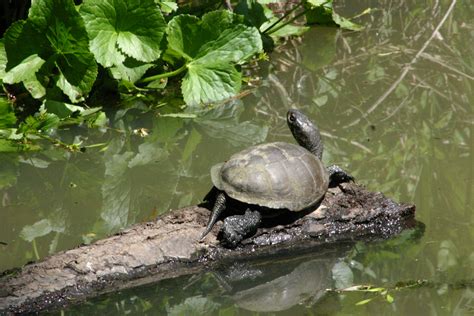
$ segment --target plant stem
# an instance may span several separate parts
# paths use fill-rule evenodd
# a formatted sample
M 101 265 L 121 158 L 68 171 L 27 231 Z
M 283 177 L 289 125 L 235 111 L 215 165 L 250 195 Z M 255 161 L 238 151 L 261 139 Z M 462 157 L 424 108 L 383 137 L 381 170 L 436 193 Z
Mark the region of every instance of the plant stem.
M 291 23 L 303 15 L 306 14 L 307 11 L 306 10 L 297 15 L 293 17 L 293 18 L 286 22 L 281 25 L 279 25 L 276 29 L 272 30 L 271 34 L 272 33 L 273 33 L 279 30 L 285 26 Z
M 186 62 L 184 65 L 179 68 L 173 71 L 160 74 L 145 78 L 139 81 L 141 83 L 145 83 L 154 81 L 159 79 L 166 78 L 177 75 L 185 70 L 186 70 L 187 66 Z
M 38 260 L 40 259 L 40 258 L 36 244 L 36 240 L 34 238 L 32 241 L 33 250 L 37 261 Z
M 300 3 L 290 10 L 275 22 L 268 27 L 263 31 L 262 30 L 262 34 L 264 34 L 268 32 L 279 23 L 284 19 L 288 17 L 291 13 L 298 9 L 299 7 L 303 5 L 303 2 L 300 2 Z

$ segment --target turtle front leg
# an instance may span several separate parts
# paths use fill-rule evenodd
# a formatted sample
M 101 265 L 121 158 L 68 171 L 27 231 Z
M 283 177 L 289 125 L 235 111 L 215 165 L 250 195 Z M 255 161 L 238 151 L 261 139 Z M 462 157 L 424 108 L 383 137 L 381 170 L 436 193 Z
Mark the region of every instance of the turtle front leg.
M 217 195 L 213 209 L 207 225 L 205 230 L 204 231 L 201 235 L 199 240 L 202 240 L 212 229 L 215 223 L 219 217 L 226 208 L 226 197 L 225 195 L 221 190 Z
M 221 230 L 222 236 L 222 241 L 224 245 L 230 248 L 235 248 L 245 237 L 254 235 L 261 223 L 262 217 L 260 212 L 247 209 L 244 215 L 236 215 L 227 217 L 224 221 L 223 226 Z
M 342 183 L 354 181 L 354 177 L 338 166 L 336 165 L 332 165 L 326 168 L 329 174 L 329 187 L 334 187 Z

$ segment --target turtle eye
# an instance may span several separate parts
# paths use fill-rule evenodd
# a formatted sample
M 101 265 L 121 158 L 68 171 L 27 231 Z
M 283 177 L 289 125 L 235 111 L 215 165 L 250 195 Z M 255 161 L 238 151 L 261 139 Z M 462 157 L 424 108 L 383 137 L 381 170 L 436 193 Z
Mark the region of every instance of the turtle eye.
M 296 117 L 294 113 L 291 113 L 289 116 L 289 120 L 290 122 L 294 122 L 296 119 Z

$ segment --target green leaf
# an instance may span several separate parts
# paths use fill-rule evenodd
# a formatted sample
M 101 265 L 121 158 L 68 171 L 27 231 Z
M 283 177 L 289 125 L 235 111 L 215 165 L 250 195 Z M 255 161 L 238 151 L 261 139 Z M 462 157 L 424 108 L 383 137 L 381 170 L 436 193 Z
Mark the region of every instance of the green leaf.
M 335 24 L 342 28 L 350 30 L 358 31 L 364 28 L 362 26 L 352 22 L 336 13 L 333 8 L 333 0 L 326 1 L 322 0 L 308 0 L 306 1 L 310 8 L 306 13 L 306 19 L 308 24 Z
M 333 11 L 332 14 L 332 18 L 334 22 L 335 23 L 342 28 L 349 30 L 358 31 L 362 30 L 364 27 L 358 24 L 354 23 L 347 19 L 341 16 Z
M 255 27 L 249 27 L 241 24 L 229 29 L 225 30 L 216 40 L 208 43 L 201 48 L 197 57 L 200 63 L 212 63 L 216 62 L 223 63 L 228 63 L 228 62 L 240 64 L 247 60 L 249 58 L 262 50 L 262 43 L 260 34 Z
M 259 3 L 255 0 L 240 0 L 234 10 L 235 13 L 243 15 L 247 24 L 254 26 L 258 28 L 264 23 L 269 20 L 265 13 L 265 8 Z
M 368 303 L 374 299 L 372 298 L 368 299 L 366 299 L 358 302 L 354 305 L 359 306 L 364 305 Z
M 85 95 L 90 91 L 97 75 L 97 66 L 92 55 L 89 51 L 89 42 L 83 22 L 72 1 L 66 0 L 46 0 L 33 2 L 29 12 L 28 20 L 15 22 L 5 33 L 5 47 L 8 59 L 7 72 L 21 64 L 24 60 L 33 55 L 39 56 L 34 59 L 35 65 L 39 65 L 40 59 L 45 60 L 40 69 L 34 69 L 46 76 L 50 76 L 57 80 L 56 85 L 69 97 L 72 102 L 78 102 L 83 100 Z M 31 91 L 34 97 L 42 97 L 41 81 L 35 80 L 30 75 L 21 79 L 26 87 Z M 60 75 L 55 75 L 56 71 Z
M 393 303 L 394 302 L 394 298 L 389 294 L 387 294 L 385 298 L 387 299 L 385 300 L 389 303 Z
M 240 17 L 226 10 L 219 10 L 210 12 L 204 15 L 201 20 L 195 16 L 189 15 L 180 15 L 175 17 L 168 23 L 167 34 L 168 47 L 179 56 L 184 58 L 189 61 L 195 58 L 200 51 L 202 46 L 218 38 L 222 32 L 236 25 L 242 21 Z
M 46 91 L 36 78 L 36 74 L 43 65 L 46 62 L 36 54 L 30 56 L 25 59 L 19 64 L 13 68 L 8 71 L 3 78 L 3 81 L 6 83 L 11 84 L 23 82 L 25 86 L 31 93 L 33 97 L 39 98 L 43 97 L 46 93 Z
M 196 106 L 200 104 L 206 104 L 226 99 L 232 97 L 240 90 L 241 84 L 241 75 L 231 64 L 202 64 L 198 62 L 193 62 L 188 65 L 188 72 L 184 78 L 182 84 L 182 90 L 184 99 L 187 105 L 192 106 Z
M 20 124 L 18 131 L 24 134 L 32 133 L 34 134 L 38 132 L 47 132 L 51 129 L 58 127 L 60 122 L 60 118 L 56 115 L 51 113 L 42 112 L 34 116 L 30 116 L 25 119 L 25 121 Z
M 182 82 L 182 91 L 185 102 L 189 106 L 195 107 L 201 104 L 206 104 L 226 99 L 233 96 L 241 89 L 241 75 L 234 65 L 242 63 L 252 56 L 262 50 L 262 41 L 257 28 L 240 24 L 241 20 L 239 16 L 223 10 L 210 12 L 204 15 L 201 20 L 191 15 L 181 15 L 174 18 L 168 23 L 167 38 L 170 54 L 184 58 L 187 62 L 186 66 L 188 71 Z
M 37 80 L 36 73 L 43 63 L 31 70 L 27 67 L 31 65 L 35 66 L 35 63 L 40 63 L 41 57 L 34 58 L 37 54 L 28 55 L 16 54 L 12 54 L 11 53 L 7 61 L 7 52 L 4 44 L 4 61 L 2 64 L 3 70 L 0 70 L 0 77 L 3 79 L 6 75 L 7 66 L 11 69 L 11 73 L 9 73 L 10 78 L 6 78 L 12 82 L 20 82 L 24 79 L 23 84 L 25 87 L 31 94 L 35 98 L 41 98 L 46 94 L 46 90 L 41 83 Z M 8 40 L 14 41 L 18 39 L 22 32 L 24 27 L 25 21 L 17 21 L 16 23 L 12 24 L 5 34 L 5 38 L 8 36 L 6 45 L 9 45 Z M 24 46 L 21 51 L 25 53 L 28 49 Z M 34 53 L 34 47 L 30 49 Z M 26 59 L 21 59 L 22 55 Z M 23 75 L 23 70 L 27 71 Z M 28 43 L 20 43 L 24 45 Z
M 19 152 L 23 151 L 23 147 L 22 145 L 10 140 L 0 138 L 0 153 L 12 153 Z
M 45 236 L 51 232 L 64 232 L 65 226 L 64 220 L 56 219 L 58 220 L 43 219 L 31 225 L 28 225 L 23 228 L 20 233 L 20 237 L 26 241 L 30 242 L 39 237 Z
M 197 53 L 202 44 L 205 39 L 205 32 L 200 27 L 201 23 L 197 17 L 189 15 L 180 15 L 175 17 L 169 22 L 167 30 L 167 35 L 168 47 L 179 55 L 187 60 L 192 60 Z
M 112 67 L 110 70 L 113 77 L 118 80 L 125 80 L 129 82 L 134 83 L 140 79 L 146 72 L 149 68 L 153 67 L 153 64 L 145 64 L 132 59 L 133 58 L 127 58 L 124 63 Z
M 71 116 L 71 114 L 76 113 L 74 112 L 80 113 L 83 109 L 82 107 L 76 106 L 62 102 L 50 100 L 46 100 L 43 104 L 45 109 L 48 111 L 46 112 L 52 113 L 56 115 L 61 119 Z
M 164 19 L 160 11 L 156 6 L 153 0 L 85 0 L 80 9 L 80 13 L 84 19 L 86 27 L 90 40 L 90 48 L 98 62 L 105 67 L 117 66 L 122 64 L 127 56 L 143 62 L 151 62 L 159 58 L 161 54 L 160 45 L 166 26 Z
M 178 4 L 174 1 L 167 1 L 155 0 L 155 3 L 159 5 L 162 12 L 168 14 L 178 9 Z
M 3 78 L 5 75 L 5 70 L 7 62 L 7 57 L 4 45 L 4 43 L 3 39 L 0 39 L 0 80 L 3 80 Z
M 11 103 L 7 100 L 3 98 L 0 98 L 0 129 L 4 129 L 13 127 L 16 123 L 16 117 Z
M 281 24 L 279 23 L 271 29 L 268 33 L 270 36 L 275 37 L 280 37 L 299 36 L 301 35 L 310 29 L 309 27 L 305 26 L 301 26 L 289 24 L 283 25 L 285 26 L 280 27 Z M 264 30 L 271 26 L 271 25 L 277 21 L 277 18 L 272 18 L 271 20 L 263 24 L 260 28 L 260 30 Z
M 89 121 L 89 125 L 92 127 L 97 127 L 101 128 L 106 126 L 107 122 L 107 118 L 105 113 L 103 112 L 99 112 L 96 117 Z

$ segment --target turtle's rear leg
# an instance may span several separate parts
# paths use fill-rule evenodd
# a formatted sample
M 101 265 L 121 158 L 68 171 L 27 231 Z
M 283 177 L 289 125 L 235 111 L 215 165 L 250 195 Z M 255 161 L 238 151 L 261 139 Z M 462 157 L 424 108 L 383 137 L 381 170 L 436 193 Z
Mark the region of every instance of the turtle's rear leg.
M 336 165 L 332 165 L 326 168 L 329 174 L 329 178 L 330 182 L 329 183 L 329 187 L 334 187 L 340 184 L 341 183 L 354 181 L 354 177 L 348 173 L 338 166 Z
M 217 220 L 222 213 L 226 208 L 226 198 L 225 193 L 221 192 L 218 191 L 217 195 L 211 215 L 205 229 L 201 235 L 199 240 L 202 240 L 212 229 Z
M 244 215 L 236 215 L 227 217 L 224 221 L 223 226 L 221 230 L 222 237 L 222 241 L 224 245 L 230 248 L 234 248 L 246 237 L 254 235 L 261 223 L 262 217 L 259 211 L 252 211 L 249 209 L 247 209 Z

